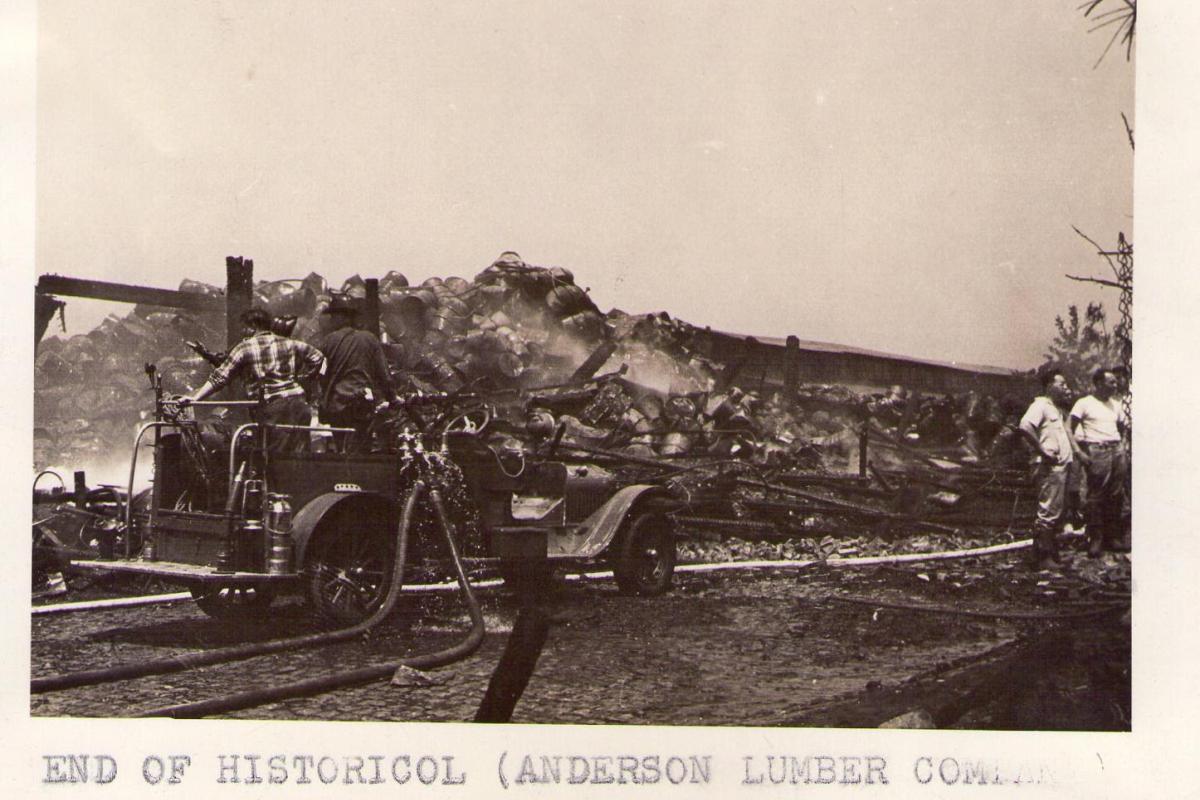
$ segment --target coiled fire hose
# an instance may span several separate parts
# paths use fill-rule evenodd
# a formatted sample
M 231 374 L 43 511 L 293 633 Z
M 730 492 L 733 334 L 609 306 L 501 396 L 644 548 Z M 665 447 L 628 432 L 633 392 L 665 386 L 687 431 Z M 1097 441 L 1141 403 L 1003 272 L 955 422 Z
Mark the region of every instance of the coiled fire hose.
M 118 665 L 111 667 L 35 678 L 31 680 L 31 693 L 36 694 L 183 671 L 199 667 L 240 660 L 283 651 L 332 644 L 352 639 L 370 630 L 384 620 L 392 611 L 401 588 L 403 572 L 407 559 L 408 540 L 416 505 L 421 495 L 427 490 L 424 482 L 416 481 L 406 498 L 398 525 L 396 553 L 393 569 L 393 580 L 383 603 L 369 618 L 350 627 L 334 631 L 275 640 L 255 644 L 239 645 L 198 653 L 183 654 L 155 660 Z
M 462 660 L 476 651 L 482 643 L 486 632 L 481 608 L 466 576 L 454 538 L 453 531 L 441 494 L 437 489 L 431 489 L 429 494 L 454 565 L 457 578 L 468 605 L 472 626 L 464 639 L 442 650 L 397 661 L 280 685 L 190 703 L 159 708 L 140 713 L 137 717 L 195 718 L 252 707 L 295 697 L 308 696 L 346 687 L 364 684 L 388 678 L 401 668 L 428 669 Z M 393 602 L 399 591 L 399 581 L 393 581 L 388 600 Z

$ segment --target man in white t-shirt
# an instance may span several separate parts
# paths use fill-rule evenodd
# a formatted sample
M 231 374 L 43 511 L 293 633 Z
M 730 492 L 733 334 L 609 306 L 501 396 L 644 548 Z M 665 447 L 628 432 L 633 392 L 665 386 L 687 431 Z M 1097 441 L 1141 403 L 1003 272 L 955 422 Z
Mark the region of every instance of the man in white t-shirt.
M 1043 392 L 1035 398 L 1019 422 L 1019 430 L 1032 445 L 1037 454 L 1038 509 L 1034 532 L 1034 556 L 1038 569 L 1052 569 L 1059 566 L 1056 536 L 1063 517 L 1069 467 L 1078 448 L 1067 429 L 1063 414 L 1058 406 L 1069 398 L 1070 390 L 1063 372 L 1048 369 L 1041 377 Z
M 1087 470 L 1088 554 L 1097 558 L 1105 548 L 1121 551 L 1129 550 L 1128 538 L 1124 534 L 1123 508 L 1128 508 L 1125 499 L 1127 465 L 1121 437 L 1128 424 L 1123 405 L 1116 397 L 1119 381 L 1110 369 L 1100 368 L 1093 374 L 1093 394 L 1080 398 L 1071 410 L 1070 418 L 1073 434 L 1082 452 L 1080 458 Z

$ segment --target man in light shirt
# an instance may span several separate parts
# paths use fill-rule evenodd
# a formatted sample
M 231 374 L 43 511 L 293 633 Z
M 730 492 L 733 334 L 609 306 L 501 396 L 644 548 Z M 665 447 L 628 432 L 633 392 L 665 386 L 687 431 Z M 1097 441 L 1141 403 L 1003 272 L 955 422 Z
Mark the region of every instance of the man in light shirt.
M 1039 570 L 1059 568 L 1056 536 L 1063 517 L 1069 467 L 1078 449 L 1074 439 L 1068 433 L 1063 414 L 1058 406 L 1069 398 L 1070 390 L 1062 371 L 1049 370 L 1042 374 L 1042 393 L 1034 399 L 1019 423 L 1019 430 L 1033 446 L 1038 455 L 1037 479 L 1038 485 L 1038 509 L 1034 533 L 1034 557 Z
M 1128 537 L 1124 536 L 1123 509 L 1127 507 L 1125 499 L 1127 466 L 1122 440 L 1123 432 L 1129 425 L 1122 403 L 1117 399 L 1118 379 L 1110 369 L 1100 368 L 1093 374 L 1093 393 L 1077 400 L 1070 414 L 1072 432 L 1082 451 L 1080 458 L 1087 470 L 1088 552 L 1091 557 L 1099 557 L 1106 548 L 1126 552 L 1129 548 Z

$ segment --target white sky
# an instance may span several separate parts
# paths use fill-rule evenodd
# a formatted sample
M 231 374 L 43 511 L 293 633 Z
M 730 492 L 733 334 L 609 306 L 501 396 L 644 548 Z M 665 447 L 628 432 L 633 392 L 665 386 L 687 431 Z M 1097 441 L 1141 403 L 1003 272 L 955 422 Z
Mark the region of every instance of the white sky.
M 1115 294 L 1068 281 L 1063 274 L 1100 274 L 1107 268 L 1070 229 L 1073 223 L 1107 245 L 1132 228 L 1132 167 L 1121 111 L 1133 118 L 1133 68 L 1116 49 L 1094 69 L 1108 35 L 1092 33 L 1073 0 L 833 2 L 358 3 L 294 2 L 103 2 L 97 7 L 56 0 L 39 5 L 36 271 L 175 287 L 184 276 L 222 284 L 226 254 L 253 257 L 258 278 L 300 277 L 315 269 L 335 283 L 352 274 L 474 275 L 505 249 L 517 250 L 529 263 L 569 267 L 602 308 L 659 311 L 724 330 L 840 342 L 922 357 L 1019 367 L 1035 366 L 1066 305 L 1101 298 L 1115 311 Z M 80 332 L 120 306 L 71 300 L 67 332 Z

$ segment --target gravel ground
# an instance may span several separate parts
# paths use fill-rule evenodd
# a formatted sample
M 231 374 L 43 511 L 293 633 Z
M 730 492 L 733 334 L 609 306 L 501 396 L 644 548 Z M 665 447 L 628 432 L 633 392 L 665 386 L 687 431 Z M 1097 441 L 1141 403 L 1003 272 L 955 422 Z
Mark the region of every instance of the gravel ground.
M 624 723 L 666 725 L 879 724 L 927 677 L 1004 652 L 1024 635 L 1053 625 L 915 612 L 835 603 L 833 595 L 869 596 L 877 601 L 915 602 L 986 611 L 1067 611 L 1117 585 L 1110 577 L 1128 569 L 1127 561 L 1090 562 L 1080 557 L 1066 576 L 1028 571 L 1020 553 L 968 560 L 854 569 L 823 568 L 678 574 L 672 592 L 660 598 L 623 598 L 606 579 L 562 585 L 544 605 L 554 617 L 548 640 L 512 721 L 528 723 Z M 175 674 L 33 696 L 30 710 L 36 716 L 127 716 L 148 709 L 380 663 L 439 649 L 456 641 L 470 625 L 463 604 L 454 595 L 405 595 L 395 615 L 368 639 L 314 650 L 278 654 Z M 290 598 L 273 607 L 269 618 L 231 623 L 208 619 L 191 603 L 33 617 L 32 672 L 40 676 L 313 632 L 303 605 Z M 505 591 L 481 591 L 488 634 L 478 653 L 463 662 L 427 672 L 428 685 L 378 683 L 244 710 L 227 716 L 252 719 L 397 720 L 458 721 L 473 718 L 517 614 L 514 601 Z M 1103 621 L 1109 635 L 1104 651 L 1061 654 L 1037 690 L 1063 727 L 1111 728 L 1128 710 L 1128 622 Z M 1012 727 L 1014 718 L 984 701 L 959 724 L 977 727 Z M 1115 709 L 1103 721 L 1077 714 L 1075 706 L 1096 705 L 1095 690 Z M 1070 693 L 1079 689 L 1081 665 L 1101 661 L 1109 667 L 1089 682 L 1085 669 L 1081 702 L 1070 703 Z M 873 713 L 874 698 L 892 698 Z

